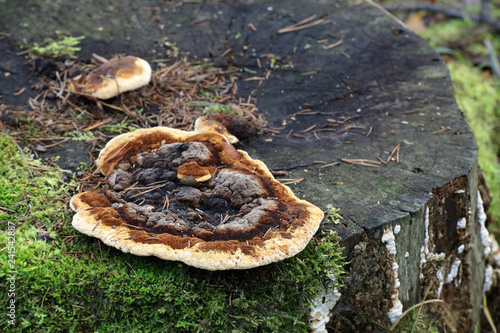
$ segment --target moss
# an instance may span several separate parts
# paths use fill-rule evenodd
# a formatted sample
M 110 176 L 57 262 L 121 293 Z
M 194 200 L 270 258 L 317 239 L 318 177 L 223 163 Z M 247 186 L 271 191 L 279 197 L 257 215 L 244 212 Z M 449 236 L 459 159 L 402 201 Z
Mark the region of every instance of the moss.
M 496 80 L 492 78 L 485 78 L 483 73 L 480 70 L 464 64 L 456 62 L 449 62 L 448 66 L 451 72 L 454 87 L 457 101 L 474 133 L 479 147 L 479 163 L 484 173 L 488 185 L 493 195 L 493 199 L 489 211 L 496 221 L 500 221 L 500 165 L 498 162 L 498 155 L 500 151 L 500 83 Z
M 60 31 L 56 31 L 57 39 L 48 38 L 44 41 L 44 45 L 40 46 L 39 44 L 35 43 L 29 48 L 29 54 L 33 56 L 43 56 L 56 58 L 62 56 L 73 58 L 76 56 L 74 55 L 82 49 L 78 46 L 81 40 L 85 38 L 85 36 L 73 37 L 64 35 L 64 33 Z
M 6 208 L 0 216 L 0 221 L 16 221 L 41 227 L 45 225 L 49 227 L 54 224 L 66 218 L 64 200 L 68 191 L 68 185 L 60 183 L 61 173 L 55 169 L 44 166 L 38 161 L 27 158 L 26 153 L 21 153 L 19 148 L 10 137 L 4 134 L 0 134 L 0 207 Z
M 203 102 L 199 102 L 193 101 L 188 103 L 189 104 L 187 105 L 204 107 L 203 115 L 204 114 L 213 114 L 224 113 L 222 114 L 241 116 L 241 112 L 236 108 L 230 105 L 226 105 L 215 103 Z
M 481 24 L 476 24 L 469 20 L 452 19 L 440 22 L 429 27 L 422 32 L 422 36 L 429 42 L 431 46 L 438 48 L 446 47 L 456 51 L 460 51 L 462 56 L 469 57 L 488 57 L 488 52 L 482 41 L 486 38 L 491 40 L 497 52 L 500 51 L 500 37 L 493 33 L 487 25 Z
M 2 197 L 0 205 L 14 212 L 3 216 L 0 244 L 9 243 L 8 223 L 16 225 L 13 255 L 0 257 L 0 267 L 8 267 L 15 260 L 14 269 L 1 269 L 0 274 L 0 297 L 4 305 L 14 298 L 16 309 L 15 327 L 5 320 L 0 323 L 0 331 L 21 332 L 80 332 L 84 331 L 153 332 L 307 332 L 310 300 L 326 285 L 333 282 L 327 276 L 332 273 L 340 279 L 343 270 L 343 261 L 337 235 L 328 232 L 312 242 L 298 256 L 281 262 L 250 270 L 238 271 L 212 272 L 197 269 L 175 262 L 166 262 L 153 257 L 138 257 L 126 254 L 104 245 L 97 240 L 77 233 L 69 226 L 72 215 L 66 204 L 71 186 L 63 182 L 60 172 L 32 170 L 31 177 L 28 166 L 34 164 L 43 167 L 39 162 L 22 157 L 12 139 L 5 135 L 0 135 Z M 52 240 L 41 240 L 37 235 L 37 226 L 56 231 L 51 233 Z M 11 298 L 8 280 L 15 268 L 15 297 Z M 38 211 L 35 217 L 30 214 L 22 215 L 30 206 Z M 15 187 L 4 187 L 13 182 Z
M 435 333 L 439 332 L 438 328 L 433 325 L 435 319 L 423 312 L 422 313 L 420 308 L 416 308 L 408 312 L 399 322 L 394 328 L 393 332 L 426 332 Z

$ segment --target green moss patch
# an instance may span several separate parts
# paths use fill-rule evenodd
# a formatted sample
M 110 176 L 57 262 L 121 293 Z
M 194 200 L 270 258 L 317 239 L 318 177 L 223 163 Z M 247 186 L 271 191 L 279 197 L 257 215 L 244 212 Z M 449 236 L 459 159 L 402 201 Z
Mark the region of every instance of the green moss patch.
M 61 173 L 55 169 L 42 165 L 40 161 L 31 159 L 27 156 L 27 152 L 21 152 L 21 148 L 16 145 L 12 138 L 4 134 L 0 134 L 0 210 L 4 213 L 0 214 L 0 221 L 15 221 L 19 223 L 31 224 L 40 227 L 50 227 L 61 222 L 68 217 L 64 202 L 68 199 L 66 194 L 70 185 L 61 182 Z
M 483 73 L 478 69 L 472 67 L 458 62 L 449 62 L 448 66 L 450 70 L 458 104 L 463 111 L 466 119 L 473 131 L 479 147 L 479 163 L 484 173 L 488 185 L 493 195 L 493 199 L 489 211 L 496 221 L 500 221 L 500 177 L 500 165 L 498 161 L 498 155 L 500 151 L 500 84 L 497 80 L 485 78 Z
M 477 24 L 469 20 L 452 19 L 440 22 L 431 26 L 423 31 L 422 35 L 433 47 L 440 48 L 446 47 L 455 51 L 460 51 L 461 56 L 466 57 L 487 57 L 488 53 L 483 41 L 486 38 L 490 39 L 497 50 L 499 49 L 500 39 L 496 34 L 492 33 L 487 25 Z
M 55 40 L 51 38 L 46 39 L 42 45 L 35 43 L 29 48 L 30 55 L 35 56 L 41 56 L 57 58 L 57 57 L 64 56 L 74 58 L 77 52 L 78 52 L 82 49 L 78 46 L 81 40 L 85 38 L 85 36 L 74 37 L 63 35 L 65 34 L 61 31 L 56 30 L 57 39 Z
M 29 158 L 27 153 L 22 154 L 11 138 L 0 134 L 0 171 L 1 175 L 0 204 L 6 213 L 2 215 L 0 241 L 2 252 L 0 259 L 0 295 L 3 315 L 8 313 L 7 306 L 14 299 L 15 309 L 14 326 L 4 319 L 0 324 L 0 331 L 19 332 L 206 332 L 307 332 L 309 328 L 309 309 L 311 301 L 325 285 L 332 287 L 332 282 L 327 276 L 332 273 L 339 278 L 343 272 L 343 262 L 337 236 L 333 233 L 326 233 L 314 239 L 299 255 L 285 261 L 251 270 L 212 272 L 196 269 L 177 262 L 166 262 L 153 257 L 138 257 L 126 254 L 104 245 L 98 240 L 79 234 L 70 227 L 72 215 L 67 206 L 68 192 L 76 187 L 63 181 L 62 172 L 48 169 L 39 162 Z M 15 225 L 14 242 L 7 246 L 11 240 L 8 230 L 8 224 Z M 51 238 L 44 238 L 36 233 L 41 230 L 49 231 Z M 11 281 L 14 281 L 14 297 L 11 291 Z

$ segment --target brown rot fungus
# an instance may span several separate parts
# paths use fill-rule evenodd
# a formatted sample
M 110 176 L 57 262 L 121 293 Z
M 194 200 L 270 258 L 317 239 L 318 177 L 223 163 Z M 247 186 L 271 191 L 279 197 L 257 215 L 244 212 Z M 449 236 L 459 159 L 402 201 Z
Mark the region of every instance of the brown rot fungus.
M 69 81 L 68 88 L 69 90 L 91 96 L 100 99 L 108 99 L 116 96 L 124 92 L 134 90 L 146 85 L 150 82 L 152 69 L 148 62 L 140 58 L 129 56 L 117 56 L 108 61 L 99 57 L 104 62 L 87 74 L 81 74 Z
M 224 136 L 213 132 L 200 133 L 186 132 L 165 127 L 138 130 L 113 138 L 101 152 L 97 162 L 99 169 L 106 177 L 106 182 L 101 188 L 77 194 L 71 199 L 71 208 L 77 212 L 73 219 L 74 228 L 87 235 L 99 238 L 106 244 L 126 252 L 141 256 L 153 255 L 162 259 L 180 261 L 192 266 L 209 270 L 246 269 L 264 265 L 291 257 L 302 251 L 317 230 L 323 218 L 323 212 L 315 206 L 296 197 L 288 187 L 276 181 L 262 161 L 252 160 L 246 152 L 235 149 Z

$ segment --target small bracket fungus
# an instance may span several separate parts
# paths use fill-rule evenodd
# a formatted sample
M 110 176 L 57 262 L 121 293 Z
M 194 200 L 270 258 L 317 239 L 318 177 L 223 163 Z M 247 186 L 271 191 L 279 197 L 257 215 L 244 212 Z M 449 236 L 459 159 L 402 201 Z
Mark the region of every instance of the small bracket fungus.
M 140 58 L 129 56 L 122 56 L 118 55 L 107 61 L 101 58 L 104 62 L 86 75 L 82 74 L 69 81 L 68 88 L 69 90 L 89 95 L 99 99 L 108 99 L 116 96 L 124 92 L 134 90 L 146 85 L 150 82 L 152 69 L 148 62 Z
M 246 269 L 264 265 L 291 257 L 302 251 L 317 230 L 323 218 L 323 212 L 317 207 L 296 197 L 289 188 L 275 180 L 263 162 L 251 159 L 246 152 L 234 149 L 221 134 L 210 132 L 202 133 L 186 132 L 165 127 L 138 130 L 113 138 L 101 152 L 97 162 L 99 169 L 106 177 L 106 184 L 101 188 L 77 194 L 71 199 L 71 208 L 77 212 L 72 220 L 74 228 L 87 235 L 99 238 L 106 244 L 128 253 L 143 256 L 153 255 L 166 260 L 181 261 L 192 266 L 209 270 Z
M 218 120 L 210 116 L 204 115 L 206 116 L 199 117 L 196 121 L 194 130 L 197 132 L 215 132 L 220 134 L 224 136 L 230 144 L 235 144 L 239 141 L 237 137 L 231 134 L 225 126 Z
M 249 139 L 255 136 L 258 130 L 256 118 L 248 115 L 244 116 L 229 115 L 227 114 L 217 113 L 215 114 L 210 114 L 199 117 L 195 123 L 194 130 L 197 132 L 215 132 L 224 136 L 230 144 L 235 144 L 239 142 L 239 138 L 243 140 Z

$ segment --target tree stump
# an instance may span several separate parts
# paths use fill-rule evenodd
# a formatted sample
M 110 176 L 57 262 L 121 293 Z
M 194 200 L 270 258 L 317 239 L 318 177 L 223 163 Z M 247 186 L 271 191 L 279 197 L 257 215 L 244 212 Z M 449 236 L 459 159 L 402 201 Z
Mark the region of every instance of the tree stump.
M 272 171 L 287 171 L 286 177 L 297 181 L 291 188 L 297 195 L 326 210 L 331 206 L 338 208 L 342 220 L 325 219 L 322 228 L 334 230 L 341 236 L 349 264 L 349 275 L 340 298 L 331 313 L 330 327 L 338 331 L 380 331 L 381 325 L 388 327 L 407 309 L 425 299 L 442 299 L 448 306 L 437 303 L 427 305 L 443 329 L 465 332 L 473 330 L 480 318 L 485 266 L 481 233 L 484 226 L 477 222 L 482 205 L 478 193 L 477 147 L 474 137 L 455 101 L 448 71 L 444 63 L 429 45 L 378 7 L 369 3 L 352 6 L 338 0 L 327 3 L 319 1 L 277 3 L 265 1 L 252 1 L 187 3 L 177 8 L 168 6 L 142 8 L 134 1 L 108 1 L 104 11 L 95 12 L 93 21 L 80 18 L 89 8 L 80 8 L 82 14 L 56 25 L 52 20 L 39 21 L 36 27 L 17 31 L 7 22 L 6 27 L 17 41 L 61 29 L 73 35 L 87 35 L 82 44 L 82 55 L 88 42 L 98 45 L 105 57 L 118 51 L 150 59 L 161 58 L 162 47 L 154 43 L 163 37 L 193 58 L 207 58 L 219 65 L 232 64 L 244 70 L 238 86 L 238 94 L 245 99 L 251 94 L 257 98 L 258 108 L 265 114 L 271 129 L 242 147 L 254 158 L 264 161 Z M 35 14 L 28 4 L 24 13 L 17 9 L 4 12 L 15 22 L 35 20 Z M 58 12 L 46 8 L 46 14 L 54 18 Z

